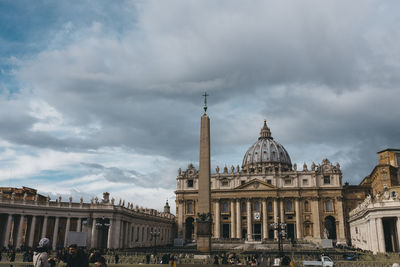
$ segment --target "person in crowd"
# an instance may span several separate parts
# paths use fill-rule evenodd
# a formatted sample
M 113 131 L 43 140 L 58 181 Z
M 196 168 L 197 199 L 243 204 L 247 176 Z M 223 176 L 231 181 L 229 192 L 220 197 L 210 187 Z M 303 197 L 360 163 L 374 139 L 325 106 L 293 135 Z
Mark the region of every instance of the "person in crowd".
M 81 249 L 78 249 L 78 248 L 76 244 L 73 244 L 69 246 L 68 253 L 65 257 L 66 267 L 88 267 L 89 265 L 88 259 Z
M 89 258 L 89 263 L 93 263 L 98 262 L 101 256 L 100 252 L 96 249 L 94 249 L 90 255 Z
M 214 262 L 213 263 L 214 265 L 218 265 L 219 264 L 219 260 L 218 255 L 215 255 L 214 258 Z
M 118 264 L 119 262 L 119 256 L 116 252 L 115 254 L 115 264 Z
M 95 266 L 98 267 L 107 267 L 106 261 L 104 257 L 101 256 L 98 260 L 99 261 L 95 262 Z
M 47 238 L 42 238 L 39 242 L 39 243 L 35 250 L 34 249 L 33 260 L 33 266 L 36 267 L 50 267 L 49 260 L 49 256 L 50 240 Z

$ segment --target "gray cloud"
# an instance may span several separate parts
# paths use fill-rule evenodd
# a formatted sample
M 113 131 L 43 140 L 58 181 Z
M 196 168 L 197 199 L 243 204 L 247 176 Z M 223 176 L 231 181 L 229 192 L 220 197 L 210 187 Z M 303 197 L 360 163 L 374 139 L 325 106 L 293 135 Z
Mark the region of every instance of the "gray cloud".
M 320 160 L 328 154 L 336 161 L 343 162 L 345 176 L 356 183 L 369 172 L 376 160 L 375 152 L 385 147 L 398 146 L 398 85 L 400 55 L 397 48 L 400 41 L 398 14 L 386 4 L 373 1 L 337 1 L 333 2 L 309 1 L 294 3 L 289 1 L 246 3 L 236 1 L 222 2 L 169 1 L 165 3 L 146 1 L 122 16 L 121 21 L 134 14 L 135 22 L 120 31 L 99 17 L 74 30 L 65 43 L 60 42 L 23 62 L 16 72 L 16 77 L 31 87 L 35 94 L 61 113 L 72 127 L 83 128 L 94 122 L 101 127 L 81 137 L 61 138 L 57 135 L 43 132 L 32 133 L 30 129 L 35 121 L 22 110 L 12 122 L 1 121 L 0 137 L 10 141 L 39 147 L 46 146 L 56 149 L 96 149 L 102 147 L 129 147 L 144 155 L 161 155 L 173 159 L 193 161 L 198 157 L 198 137 L 203 91 L 209 91 L 209 113 L 212 119 L 213 160 L 217 163 L 240 164 L 246 148 L 256 139 L 263 118 L 267 118 L 274 136 L 287 148 L 293 148 L 292 158 L 299 161 Z M 110 181 L 149 184 L 159 175 L 140 174 L 133 170 L 85 165 L 90 169 L 100 172 Z M 313 150 L 306 153 L 299 150 L 308 146 Z M 333 151 L 321 151 L 321 147 L 329 147 Z M 110 27 L 119 34 L 110 34 Z

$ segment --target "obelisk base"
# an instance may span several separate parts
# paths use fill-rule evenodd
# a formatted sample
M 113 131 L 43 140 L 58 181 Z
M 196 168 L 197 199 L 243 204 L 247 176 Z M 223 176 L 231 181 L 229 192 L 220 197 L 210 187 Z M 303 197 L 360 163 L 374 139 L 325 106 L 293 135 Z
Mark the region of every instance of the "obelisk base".
M 211 223 L 208 221 L 203 222 L 199 221 L 197 223 L 197 249 L 198 251 L 203 253 L 208 254 L 211 252 Z
M 209 254 L 210 254 L 211 250 L 211 237 L 209 236 L 197 236 L 197 250 L 202 253 Z

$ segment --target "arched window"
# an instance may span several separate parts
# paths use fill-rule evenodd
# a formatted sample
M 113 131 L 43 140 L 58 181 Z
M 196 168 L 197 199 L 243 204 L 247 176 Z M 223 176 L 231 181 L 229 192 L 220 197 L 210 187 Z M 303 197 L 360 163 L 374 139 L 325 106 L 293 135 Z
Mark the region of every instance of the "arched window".
M 229 212 L 229 207 L 228 202 L 224 201 L 226 202 L 223 202 L 223 207 L 222 211 L 225 213 Z
M 293 209 L 292 205 L 292 201 L 287 201 L 286 204 L 286 211 L 292 211 L 292 207 Z
M 260 210 L 260 206 L 258 201 L 255 201 L 254 204 L 254 209 L 255 211 L 259 211 Z
M 272 202 L 268 202 L 267 207 L 268 211 L 271 212 L 273 211 L 273 207 Z
M 332 201 L 330 200 L 326 200 L 325 205 L 326 212 L 327 211 L 333 211 Z
M 304 204 L 304 209 L 306 212 L 310 212 L 310 205 L 308 201 L 305 201 Z

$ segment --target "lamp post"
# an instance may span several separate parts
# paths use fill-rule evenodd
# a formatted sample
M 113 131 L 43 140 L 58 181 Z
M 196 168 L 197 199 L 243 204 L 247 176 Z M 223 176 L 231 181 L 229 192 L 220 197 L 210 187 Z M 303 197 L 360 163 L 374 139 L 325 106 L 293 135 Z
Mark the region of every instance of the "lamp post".
M 278 248 L 279 254 L 282 254 L 282 249 L 283 251 L 282 244 L 282 238 L 286 236 L 286 228 L 287 224 L 281 222 L 280 217 L 277 217 L 278 221 L 279 222 L 270 224 L 273 228 L 273 229 L 278 231 Z
M 108 218 L 104 218 L 104 216 L 101 218 L 96 218 L 96 225 L 95 223 L 96 229 L 101 230 L 101 245 L 102 247 L 106 247 L 108 245 L 103 246 L 105 242 L 105 237 L 104 232 L 109 229 L 110 225 L 110 220 Z
M 154 240 L 154 257 L 156 254 L 156 240 L 159 235 L 160 237 L 160 231 L 154 228 L 150 233 L 151 236 Z

